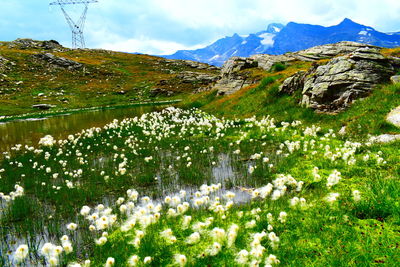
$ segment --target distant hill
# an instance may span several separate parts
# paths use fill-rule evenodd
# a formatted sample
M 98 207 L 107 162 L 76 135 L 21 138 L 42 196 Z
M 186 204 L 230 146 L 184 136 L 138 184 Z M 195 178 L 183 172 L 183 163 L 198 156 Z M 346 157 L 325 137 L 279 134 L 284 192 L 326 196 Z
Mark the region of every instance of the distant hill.
M 174 54 L 163 57 L 170 59 L 179 59 L 192 60 L 220 66 L 228 59 L 234 56 L 247 57 L 256 54 L 268 54 L 277 55 L 301 50 L 324 44 L 336 43 L 342 41 L 351 41 L 369 44 L 388 48 L 400 46 L 400 32 L 390 33 L 385 33 L 379 32 L 371 27 L 362 25 L 346 18 L 340 24 L 329 27 L 291 22 L 285 25 L 275 23 L 268 25 L 267 30 L 245 36 L 235 35 L 223 38 L 204 48 L 193 50 L 179 50 Z

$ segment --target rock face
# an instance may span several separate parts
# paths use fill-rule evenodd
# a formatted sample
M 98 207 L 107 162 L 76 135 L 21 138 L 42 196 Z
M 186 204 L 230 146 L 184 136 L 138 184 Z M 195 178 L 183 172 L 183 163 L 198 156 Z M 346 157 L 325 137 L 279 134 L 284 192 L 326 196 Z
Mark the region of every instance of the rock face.
M 58 42 L 54 40 L 44 41 L 40 41 L 29 39 L 17 39 L 14 41 L 9 43 L 9 48 L 28 49 L 39 49 L 57 51 L 64 51 L 69 50 L 58 43 Z
M 221 79 L 217 81 L 217 82 L 213 88 L 217 90 L 219 95 L 228 95 L 233 93 L 237 91 L 246 86 L 253 84 L 258 81 L 249 79 L 247 74 L 240 71 L 258 66 L 258 62 L 251 58 L 233 57 L 226 62 L 223 67 L 221 71 Z
M 71 70 L 76 70 L 82 68 L 82 64 L 72 60 L 61 57 L 58 57 L 50 53 L 42 53 L 34 55 L 35 57 L 46 62 L 53 67 L 60 68 L 65 68 Z
M 181 72 L 175 77 L 179 79 L 184 83 L 195 83 L 205 85 L 207 85 L 213 82 L 216 82 L 219 78 L 219 76 L 215 75 L 208 74 L 204 73 L 193 72 L 189 71 L 185 71 Z
M 392 76 L 391 79 L 392 83 L 395 84 L 399 84 L 400 82 L 400 75 L 394 75 L 396 76 Z
M 299 91 L 302 95 L 301 104 L 308 107 L 324 112 L 336 112 L 342 110 L 355 100 L 366 95 L 377 85 L 392 79 L 393 83 L 400 81 L 399 76 L 392 76 L 400 66 L 400 58 L 385 58 L 380 52 L 380 48 L 370 45 L 345 41 L 338 43 L 318 46 L 301 51 L 277 56 L 271 55 L 257 55 L 247 58 L 233 57 L 225 63 L 221 71 L 221 78 L 214 87 L 220 95 L 233 93 L 244 87 L 258 82 L 250 79 L 243 70 L 256 67 L 269 71 L 277 63 L 291 64 L 295 61 L 305 61 L 314 62 L 312 68 L 307 71 L 301 71 L 285 80 L 281 86 L 279 91 L 289 94 Z M 318 61 L 324 59 L 330 60 L 324 65 L 319 65 Z
M 312 62 L 323 59 L 330 59 L 337 56 L 347 54 L 363 48 L 373 49 L 377 47 L 369 45 L 346 41 L 337 43 L 319 46 L 293 53 L 287 53 L 283 55 L 273 55 L 261 54 L 252 56 L 248 58 L 233 57 L 227 61 L 225 63 L 221 71 L 221 80 L 218 81 L 214 88 L 217 89 L 219 94 L 231 94 L 239 90 L 245 86 L 250 85 L 256 82 L 248 79 L 248 77 L 239 72 L 245 69 L 257 67 L 269 72 L 273 66 L 278 63 L 290 64 L 295 61 L 307 61 Z M 283 91 L 289 92 L 291 93 L 298 88 L 304 83 L 305 75 L 306 73 L 296 75 L 291 80 L 285 81 Z
M 356 51 L 347 55 L 338 57 L 333 59 L 325 65 L 317 67 L 316 69 L 308 74 L 304 81 L 304 86 L 302 90 L 303 98 L 301 103 L 306 106 L 321 111 L 338 111 L 345 108 L 356 99 L 367 95 L 373 87 L 383 82 L 388 81 L 391 75 L 394 74 L 394 69 L 389 60 L 380 54 L 379 49 L 367 47 L 357 49 Z

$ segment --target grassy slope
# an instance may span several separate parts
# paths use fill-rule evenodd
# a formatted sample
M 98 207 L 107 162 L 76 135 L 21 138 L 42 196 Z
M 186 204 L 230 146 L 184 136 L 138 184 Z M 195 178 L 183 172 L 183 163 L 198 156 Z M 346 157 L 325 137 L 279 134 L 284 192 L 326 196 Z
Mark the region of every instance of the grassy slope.
M 349 109 L 336 115 L 324 114 L 319 114 L 308 108 L 301 107 L 298 103 L 300 102 L 301 98 L 300 92 L 292 96 L 285 94 L 279 92 L 279 85 L 288 77 L 289 77 L 299 70 L 307 70 L 311 65 L 310 63 L 300 62 L 296 62 L 283 71 L 275 72 L 262 72 L 259 70 L 252 70 L 252 75 L 256 75 L 264 77 L 259 85 L 258 84 L 246 87 L 229 96 L 218 96 L 216 91 L 207 92 L 197 95 L 193 95 L 182 104 L 182 106 L 189 107 L 199 107 L 208 112 L 222 116 L 229 117 L 244 118 L 252 116 L 260 117 L 269 115 L 279 121 L 287 121 L 300 120 L 307 124 L 317 123 L 324 127 L 338 130 L 345 125 L 349 134 L 363 137 L 368 134 L 393 133 L 400 133 L 399 129 L 390 124 L 385 121 L 385 116 L 394 108 L 400 105 L 400 85 L 383 84 L 374 89 L 369 97 L 355 102 Z M 400 48 L 395 49 L 387 49 L 383 50 L 383 54 L 397 56 L 400 54 Z
M 77 71 L 50 68 L 43 62 L 34 58 L 33 55 L 42 52 L 52 52 L 38 49 L 26 49 L 9 48 L 8 43 L 0 43 L 0 55 L 16 64 L 10 71 L 4 71 L 5 77 L 1 77 L 0 91 L 0 115 L 11 115 L 35 112 L 31 105 L 41 103 L 57 105 L 57 108 L 76 108 L 111 105 L 119 105 L 128 104 L 132 100 L 143 100 L 149 97 L 148 91 L 155 87 L 177 92 L 176 98 L 198 87 L 196 84 L 182 83 L 176 78 L 176 73 L 187 71 L 214 73 L 219 71 L 202 70 L 194 69 L 178 62 L 174 65 L 161 58 L 144 55 L 137 55 L 100 50 L 73 50 L 65 52 L 56 52 L 52 53 L 84 64 L 84 69 Z M 38 97 L 38 93 L 44 93 L 46 97 Z M 121 91 L 126 91 L 124 95 L 117 93 Z M 59 95 L 63 89 L 64 93 Z

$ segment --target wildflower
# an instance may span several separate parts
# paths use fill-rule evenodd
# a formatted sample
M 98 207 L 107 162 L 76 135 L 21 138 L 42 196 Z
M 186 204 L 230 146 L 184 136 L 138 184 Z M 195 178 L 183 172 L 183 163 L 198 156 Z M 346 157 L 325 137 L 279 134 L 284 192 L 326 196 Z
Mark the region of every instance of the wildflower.
M 50 266 L 54 267 L 52 266 L 56 266 L 58 265 L 58 261 L 57 257 L 53 257 L 55 256 L 51 257 L 50 257 L 48 261 Z
M 103 236 L 101 237 L 95 241 L 97 245 L 101 246 L 105 244 L 107 241 L 107 237 Z
M 214 240 L 221 242 L 225 239 L 225 230 L 220 228 L 217 228 L 217 227 L 213 229 L 212 228 L 211 235 L 212 236 Z
M 71 223 L 67 225 L 67 229 L 71 231 L 75 231 L 77 228 L 77 224 L 73 223 Z
M 222 246 L 220 243 L 216 242 L 214 242 L 211 247 L 207 250 L 207 254 L 213 256 L 217 255 L 221 250 Z
M 176 263 L 180 266 L 185 266 L 187 262 L 187 260 L 186 256 L 181 254 L 178 254 L 174 256 L 175 260 Z
M 83 206 L 80 212 L 80 213 L 82 216 L 86 216 L 89 215 L 91 209 L 89 209 L 91 208 L 87 206 Z
M 19 246 L 18 247 L 15 252 L 14 256 L 15 260 L 19 263 L 24 261 L 27 256 L 29 252 L 28 246 L 24 244 Z
M 279 264 L 280 262 L 275 255 L 270 254 L 266 259 L 265 264 L 268 265 Z
M 354 201 L 357 202 L 359 202 L 361 200 L 361 196 L 360 191 L 356 190 L 355 189 L 352 193 Z
M 327 179 L 327 187 L 330 188 L 337 184 L 337 182 L 338 184 L 341 178 L 341 173 L 336 170 L 334 170 L 329 176 Z
M 235 243 L 239 228 L 239 226 L 235 224 L 232 224 L 228 230 L 227 237 L 227 246 L 230 247 Z
M 278 219 L 278 221 L 282 222 L 280 223 L 284 223 L 286 222 L 287 214 L 287 213 L 283 211 L 281 212 L 280 213 Z
M 136 255 L 131 256 L 128 260 L 128 266 L 133 267 L 133 266 L 137 266 L 139 262 L 139 257 Z
M 50 243 L 46 243 L 42 246 L 41 250 L 41 254 L 45 256 L 46 256 L 50 255 L 53 251 L 53 249 L 54 245 Z
M 254 228 L 256 226 L 256 222 L 257 221 L 253 220 L 249 222 L 248 221 L 245 225 L 245 228 L 249 228 L 247 229 Z
M 246 250 L 241 250 L 237 255 L 236 261 L 240 264 L 244 265 L 246 264 L 248 260 L 249 252 Z
M 333 204 L 337 199 L 340 195 L 339 193 L 330 193 L 326 196 L 325 200 L 330 204 Z
M 146 256 L 148 257 L 145 257 L 143 262 L 145 263 L 143 264 L 147 264 L 151 263 L 152 259 L 150 256 Z
M 191 244 L 195 244 L 199 242 L 200 240 L 200 234 L 197 232 L 192 233 L 186 240 L 186 243 Z
M 105 267 L 110 267 L 114 265 L 115 263 L 115 259 L 112 257 L 108 257 L 106 261 Z

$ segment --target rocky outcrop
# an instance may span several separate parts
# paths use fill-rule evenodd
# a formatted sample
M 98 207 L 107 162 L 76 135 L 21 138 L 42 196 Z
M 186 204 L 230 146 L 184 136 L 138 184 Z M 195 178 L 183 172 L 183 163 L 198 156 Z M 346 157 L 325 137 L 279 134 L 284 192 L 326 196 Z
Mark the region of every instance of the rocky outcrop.
M 259 67 L 267 71 L 270 71 L 273 65 L 277 63 L 289 63 L 295 61 L 315 61 L 323 59 L 330 59 L 337 56 L 347 54 L 355 51 L 361 48 L 376 48 L 370 45 L 353 42 L 344 41 L 337 43 L 318 46 L 304 50 L 296 52 L 291 53 L 287 53 L 283 55 L 267 55 L 265 54 L 255 55 L 250 58 L 257 62 Z
M 217 81 L 217 82 L 213 88 L 217 90 L 219 95 L 228 95 L 233 93 L 237 91 L 246 86 L 253 84 L 258 81 L 250 79 L 248 75 L 241 71 L 251 68 L 257 67 L 258 63 L 253 59 L 249 58 L 233 57 L 227 61 L 223 66 L 221 73 L 221 79 Z
M 34 55 L 34 56 L 39 59 L 48 63 L 51 67 L 58 68 L 63 68 L 71 70 L 76 70 L 82 68 L 83 66 L 82 64 L 72 60 L 61 57 L 58 57 L 50 53 L 42 53 Z
M 304 71 L 300 71 L 288 78 L 283 82 L 278 91 L 291 95 L 297 90 L 304 87 L 305 80 L 309 72 Z
M 198 84 L 207 85 L 211 83 L 216 82 L 219 78 L 219 76 L 205 73 L 194 72 L 188 71 L 184 71 L 180 73 L 176 76 L 176 77 L 182 81 L 180 82 L 187 83 L 194 83 Z
M 221 79 L 213 89 L 217 89 L 219 94 L 231 94 L 246 86 L 258 81 L 249 80 L 248 77 L 239 72 L 245 69 L 257 67 L 269 72 L 273 66 L 278 63 L 291 64 L 296 61 L 305 61 L 314 62 L 323 59 L 331 59 L 331 58 L 350 53 L 362 48 L 375 48 L 374 46 L 352 42 L 343 41 L 338 43 L 319 46 L 297 52 L 289 53 L 282 55 L 273 55 L 261 54 L 252 56 L 249 58 L 234 57 L 226 61 L 221 71 Z M 285 82 L 282 89 L 283 91 L 292 92 L 292 87 L 297 88 L 304 82 L 304 76 L 299 74 L 297 76 Z
M 394 69 L 389 60 L 382 55 L 377 48 L 366 47 L 357 49 L 356 51 L 347 55 L 334 58 L 325 65 L 320 66 L 308 74 L 304 81 L 304 85 L 302 89 L 303 98 L 302 99 L 302 105 L 321 111 L 338 111 L 345 108 L 356 99 L 365 96 L 378 84 L 388 81 L 390 77 L 394 74 Z
M 69 50 L 58 43 L 58 42 L 54 40 L 44 41 L 40 41 L 29 39 L 16 39 L 16 40 L 9 43 L 8 46 L 10 48 L 16 48 L 24 50 L 29 49 L 40 49 L 45 50 L 60 51 L 58 52 Z
M 0 72 L 4 72 L 11 69 L 12 66 L 15 66 L 15 63 L 1 56 L 0 57 Z

